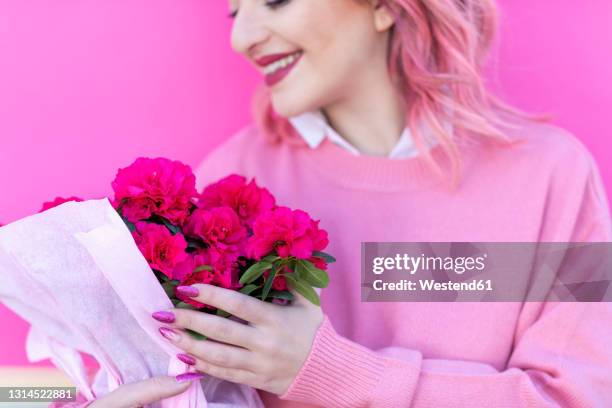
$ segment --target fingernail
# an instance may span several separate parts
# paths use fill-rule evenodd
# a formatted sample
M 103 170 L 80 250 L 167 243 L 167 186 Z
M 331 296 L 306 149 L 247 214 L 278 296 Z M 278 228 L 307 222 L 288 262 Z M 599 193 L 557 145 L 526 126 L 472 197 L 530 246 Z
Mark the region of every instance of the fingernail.
M 189 372 L 191 373 L 186 373 L 178 375 L 175 377 L 177 382 L 181 383 L 182 382 L 198 380 L 202 379 L 205 375 L 201 373 L 197 373 Z
M 176 341 L 179 339 L 179 335 L 173 330 L 169 328 L 165 327 L 160 327 L 159 330 L 160 334 L 167 339 L 172 341 Z
M 185 354 L 177 354 L 177 358 L 181 361 L 188 365 L 194 365 L 196 364 L 196 360 L 192 356 Z
M 172 323 L 176 320 L 175 319 L 174 313 L 166 311 L 159 311 L 152 314 L 152 317 L 157 320 L 163 323 Z
M 200 294 L 197 288 L 190 286 L 179 286 L 177 287 L 176 288 L 176 292 L 184 296 L 191 297 L 196 297 Z

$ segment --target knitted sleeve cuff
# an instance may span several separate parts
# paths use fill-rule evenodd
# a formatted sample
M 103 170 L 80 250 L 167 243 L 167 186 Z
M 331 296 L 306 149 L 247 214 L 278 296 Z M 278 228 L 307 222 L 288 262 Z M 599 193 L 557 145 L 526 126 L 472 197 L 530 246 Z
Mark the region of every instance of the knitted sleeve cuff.
M 421 356 L 419 352 L 406 350 L 408 359 L 397 360 L 385 357 L 339 335 L 334 329 L 327 315 L 317 332 L 309 356 L 289 388 L 280 398 L 328 407 L 393 407 L 409 405 L 419 377 Z

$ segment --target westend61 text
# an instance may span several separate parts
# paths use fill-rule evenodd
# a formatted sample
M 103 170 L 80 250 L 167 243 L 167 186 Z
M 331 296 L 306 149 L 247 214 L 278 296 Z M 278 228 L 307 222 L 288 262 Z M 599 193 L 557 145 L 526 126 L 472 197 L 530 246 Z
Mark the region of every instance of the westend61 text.
M 438 282 L 432 279 L 419 279 L 417 282 L 408 280 L 403 280 L 395 282 L 385 282 L 381 280 L 375 280 L 373 283 L 374 290 L 379 291 L 415 291 L 419 290 L 426 291 L 492 291 L 493 289 L 491 280 L 476 279 L 464 282 L 454 282 L 450 281 L 444 282 Z

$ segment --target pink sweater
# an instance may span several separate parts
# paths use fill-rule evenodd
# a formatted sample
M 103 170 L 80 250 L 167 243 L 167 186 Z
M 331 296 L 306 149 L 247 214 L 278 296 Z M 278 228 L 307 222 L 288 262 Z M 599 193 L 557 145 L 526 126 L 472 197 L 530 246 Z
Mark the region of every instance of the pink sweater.
M 288 391 L 280 397 L 261 392 L 267 407 L 287 407 L 317 405 L 328 407 L 612 407 L 612 303 L 420 303 L 361 303 L 360 298 L 360 242 L 365 241 L 612 241 L 612 229 L 608 204 L 599 174 L 590 154 L 570 133 L 549 125 L 527 125 L 519 133 L 527 142 L 514 148 L 461 147 L 465 162 L 463 182 L 458 190 L 452 192 L 429 174 L 421 158 L 398 160 L 365 156 L 354 156 L 326 140 L 317 148 L 267 143 L 254 126 L 245 129 L 211 153 L 197 170 L 200 187 L 234 172 L 255 178 L 259 184 L 270 189 L 282 205 L 305 209 L 328 230 L 331 242 L 328 249 L 339 261 L 330 267 L 331 285 L 322 292 L 322 307 L 327 317 L 318 330 L 308 359 Z

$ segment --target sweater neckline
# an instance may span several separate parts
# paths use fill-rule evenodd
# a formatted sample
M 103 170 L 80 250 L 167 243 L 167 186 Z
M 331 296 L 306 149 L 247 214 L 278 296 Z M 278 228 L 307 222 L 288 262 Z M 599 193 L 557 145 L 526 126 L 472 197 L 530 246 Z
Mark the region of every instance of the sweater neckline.
M 312 168 L 321 176 L 347 188 L 385 192 L 410 190 L 436 186 L 444 182 L 449 182 L 452 169 L 451 164 L 442 146 L 438 144 L 430 148 L 430 156 L 439 164 L 441 171 L 440 175 L 432 168 L 424 154 L 402 159 L 393 159 L 382 156 L 354 155 L 331 142 L 326 138 L 316 149 L 302 148 L 299 152 L 313 165 Z M 461 163 L 469 162 L 468 156 L 473 153 L 473 149 L 467 148 L 458 143 Z

